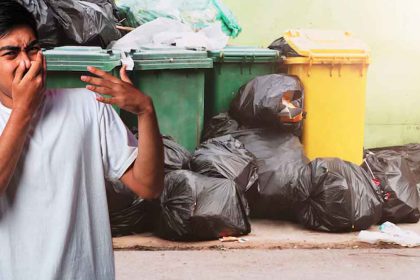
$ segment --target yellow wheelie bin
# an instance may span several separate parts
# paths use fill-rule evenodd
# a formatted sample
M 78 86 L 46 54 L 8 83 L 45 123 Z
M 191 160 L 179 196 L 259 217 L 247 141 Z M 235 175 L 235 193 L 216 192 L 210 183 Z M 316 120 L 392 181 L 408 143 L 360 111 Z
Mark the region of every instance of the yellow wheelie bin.
M 303 143 L 306 156 L 311 160 L 320 157 L 337 157 L 358 164 L 362 164 L 363 156 L 366 79 L 367 69 L 370 61 L 369 49 L 365 43 L 354 37 L 349 32 L 318 30 L 289 30 L 282 35 L 288 45 L 296 52 L 297 56 L 285 58 L 283 63 L 288 74 L 298 76 L 303 84 L 305 92 L 304 109 L 306 113 L 303 131 Z

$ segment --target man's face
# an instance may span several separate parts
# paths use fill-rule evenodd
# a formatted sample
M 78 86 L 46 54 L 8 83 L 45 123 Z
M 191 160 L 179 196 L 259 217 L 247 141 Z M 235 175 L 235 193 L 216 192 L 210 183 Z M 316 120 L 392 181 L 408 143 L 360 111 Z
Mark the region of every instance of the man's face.
M 37 53 L 41 50 L 35 35 L 31 28 L 24 26 L 14 28 L 8 33 L 4 37 L 0 37 L 0 101 L 11 100 L 12 96 L 12 83 L 17 69 L 20 63 L 23 62 L 27 70 L 31 67 L 31 61 L 35 60 Z

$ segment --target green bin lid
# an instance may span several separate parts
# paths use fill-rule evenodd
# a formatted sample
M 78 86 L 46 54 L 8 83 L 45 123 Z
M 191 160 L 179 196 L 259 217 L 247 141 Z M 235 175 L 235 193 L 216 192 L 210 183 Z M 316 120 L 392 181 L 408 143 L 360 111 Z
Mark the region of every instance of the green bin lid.
M 244 62 L 248 63 L 257 62 L 275 62 L 279 60 L 279 53 L 278 51 L 265 48 L 260 48 L 249 46 L 228 46 L 223 49 L 208 52 L 208 57 L 212 58 L 216 62 Z
M 43 52 L 46 58 L 48 71 L 86 71 L 87 66 L 92 66 L 108 72 L 121 65 L 120 58 L 121 60 L 121 55 L 110 50 L 106 50 L 99 47 L 73 46 L 65 46 L 63 47 L 58 47 Z
M 135 63 L 134 70 L 150 70 L 173 69 L 182 69 L 205 68 L 212 68 L 213 61 L 207 57 L 207 52 L 203 51 L 196 51 L 173 47 L 151 48 L 144 47 L 132 53 L 131 56 Z

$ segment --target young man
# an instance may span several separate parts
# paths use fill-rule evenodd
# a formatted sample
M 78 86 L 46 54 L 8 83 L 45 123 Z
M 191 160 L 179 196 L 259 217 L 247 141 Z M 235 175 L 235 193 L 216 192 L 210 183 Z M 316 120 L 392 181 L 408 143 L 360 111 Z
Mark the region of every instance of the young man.
M 97 77 L 81 76 L 82 80 L 88 84 L 86 89 L 45 90 L 46 65 L 37 42 L 36 24 L 31 14 L 13 0 L 2 0 L 0 6 L 0 280 L 26 279 L 114 279 L 114 262 L 106 198 L 105 181 L 120 181 L 144 198 L 157 198 L 163 188 L 163 152 L 162 143 L 151 99 L 132 86 L 123 67 L 120 80 L 91 66 L 88 70 Z M 139 138 L 138 142 L 127 129 L 109 104 L 113 104 L 138 115 Z M 106 99 L 101 94 L 111 95 Z

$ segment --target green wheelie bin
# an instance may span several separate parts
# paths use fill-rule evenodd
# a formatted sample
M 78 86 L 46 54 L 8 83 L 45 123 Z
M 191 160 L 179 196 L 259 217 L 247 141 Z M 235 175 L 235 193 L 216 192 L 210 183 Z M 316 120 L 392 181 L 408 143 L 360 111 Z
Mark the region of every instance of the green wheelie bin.
M 204 116 L 204 94 L 205 70 L 212 67 L 213 61 L 207 57 L 207 52 L 181 49 L 176 47 L 172 48 L 171 47 L 159 49 L 141 49 L 129 54 L 134 61 L 134 70 L 131 74 L 132 81 L 137 88 L 152 98 L 155 108 L 161 133 L 165 135 L 171 136 L 180 144 L 192 152 L 199 143 L 201 134 L 203 128 Z M 130 113 L 122 110 L 121 115 L 123 120 L 129 128 L 137 128 L 137 117 Z
M 229 46 L 221 50 L 213 51 L 208 51 L 208 57 L 212 59 L 214 64 L 213 68 L 208 70 L 206 74 L 205 97 L 205 115 L 206 121 L 219 113 L 228 111 L 230 104 L 234 96 L 241 86 L 258 76 L 276 73 L 277 71 L 280 59 L 278 51 L 265 48 L 261 48 L 242 46 Z

